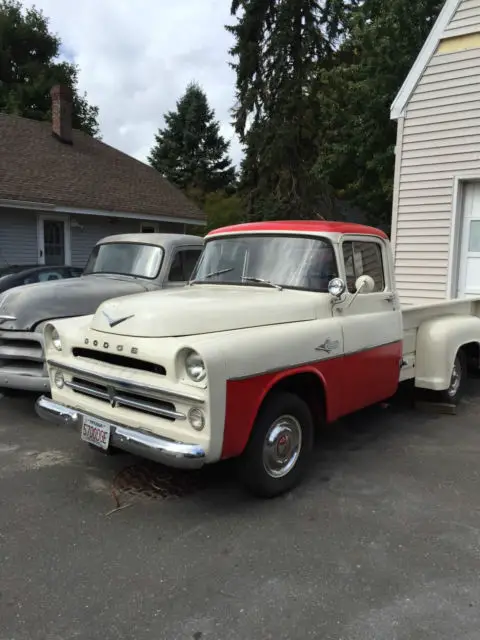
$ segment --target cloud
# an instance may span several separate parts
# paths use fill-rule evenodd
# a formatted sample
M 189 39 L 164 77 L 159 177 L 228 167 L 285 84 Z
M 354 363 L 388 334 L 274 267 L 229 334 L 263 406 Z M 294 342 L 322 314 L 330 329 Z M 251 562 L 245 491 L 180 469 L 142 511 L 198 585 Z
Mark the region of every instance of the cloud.
M 154 141 L 154 134 L 163 124 L 163 113 L 172 109 L 190 81 L 198 81 L 205 91 L 221 125 L 222 134 L 231 142 L 230 154 L 237 165 L 241 158 L 241 147 L 232 129 L 230 109 L 233 105 L 235 76 L 228 64 L 232 38 L 223 25 L 234 22 L 229 12 L 230 0 L 183 0 L 177 3 L 165 0 L 83 0 L 74 10 L 72 3 L 64 0 L 29 0 L 24 4 L 40 8 L 49 19 L 51 28 L 63 40 L 62 55 L 80 66 L 79 84 L 81 92 L 86 91 L 90 102 L 99 106 L 101 132 L 105 142 L 141 160 L 145 160 Z

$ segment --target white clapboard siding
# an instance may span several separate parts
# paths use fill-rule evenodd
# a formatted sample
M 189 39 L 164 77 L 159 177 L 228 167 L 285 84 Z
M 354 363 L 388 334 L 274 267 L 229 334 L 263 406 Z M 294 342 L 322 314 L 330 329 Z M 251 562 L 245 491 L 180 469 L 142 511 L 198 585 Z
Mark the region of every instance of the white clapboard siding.
M 451 53 L 438 53 L 433 56 L 411 96 L 406 109 L 397 161 L 400 165 L 398 183 L 398 209 L 395 232 L 395 266 L 398 290 L 402 304 L 409 305 L 443 300 L 448 294 L 447 287 L 454 187 L 455 176 L 476 177 L 480 174 L 480 47 Z M 445 32 L 445 37 L 480 31 L 480 0 L 463 0 Z
M 452 18 L 445 32 L 445 37 L 450 37 L 476 31 L 480 31 L 480 14 L 478 10 L 478 0 L 463 0 L 459 7 Z

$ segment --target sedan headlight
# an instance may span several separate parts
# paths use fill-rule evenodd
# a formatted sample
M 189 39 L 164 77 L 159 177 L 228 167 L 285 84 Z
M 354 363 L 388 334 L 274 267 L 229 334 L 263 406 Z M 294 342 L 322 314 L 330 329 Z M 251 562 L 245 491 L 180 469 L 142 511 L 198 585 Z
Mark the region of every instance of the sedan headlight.
M 47 341 L 51 342 L 51 343 L 57 351 L 62 351 L 62 342 L 59 334 L 56 328 L 51 324 L 47 324 L 45 328 L 45 337 Z
M 204 380 L 206 376 L 206 368 L 203 360 L 199 354 L 194 351 L 190 351 L 187 355 L 185 359 L 185 369 L 190 379 L 195 382 L 200 382 Z
M 52 329 L 51 337 L 52 343 L 57 350 L 60 351 L 62 350 L 62 344 L 60 336 L 56 328 Z

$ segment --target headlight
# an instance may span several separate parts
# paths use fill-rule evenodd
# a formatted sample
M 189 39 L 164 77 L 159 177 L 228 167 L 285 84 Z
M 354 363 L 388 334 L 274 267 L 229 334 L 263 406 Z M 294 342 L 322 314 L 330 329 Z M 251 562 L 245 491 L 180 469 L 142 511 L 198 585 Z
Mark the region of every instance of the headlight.
M 188 353 L 185 359 L 185 367 L 187 374 L 190 378 L 192 380 L 196 382 L 200 382 L 204 380 L 206 376 L 206 370 L 205 365 L 203 360 L 198 353 L 192 351 Z
M 62 344 L 60 336 L 56 328 L 51 324 L 47 324 L 45 328 L 45 338 L 51 342 L 56 350 L 62 351 Z

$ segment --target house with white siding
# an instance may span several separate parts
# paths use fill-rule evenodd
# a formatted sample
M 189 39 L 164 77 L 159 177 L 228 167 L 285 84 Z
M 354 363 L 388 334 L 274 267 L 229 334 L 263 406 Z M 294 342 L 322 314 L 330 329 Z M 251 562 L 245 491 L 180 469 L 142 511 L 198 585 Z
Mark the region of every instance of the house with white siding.
M 57 86 L 52 89 L 52 122 L 43 122 L 0 113 L 0 266 L 39 264 L 84 267 L 91 250 L 98 240 L 106 236 L 123 233 L 152 232 L 183 233 L 205 224 L 205 215 L 178 189 L 153 168 L 72 127 L 72 93 L 67 87 Z
M 447 0 L 425 44 L 392 105 L 391 117 L 398 122 L 392 230 L 392 242 L 400 301 L 406 305 L 440 301 L 446 298 L 480 296 L 480 0 Z

